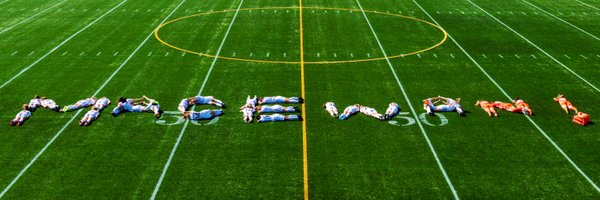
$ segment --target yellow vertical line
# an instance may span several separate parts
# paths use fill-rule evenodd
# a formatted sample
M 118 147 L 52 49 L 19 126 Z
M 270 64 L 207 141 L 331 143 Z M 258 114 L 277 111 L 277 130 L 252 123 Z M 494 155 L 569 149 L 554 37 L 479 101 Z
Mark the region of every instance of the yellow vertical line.
M 302 105 L 302 113 L 303 119 L 302 123 L 303 127 L 303 136 L 302 134 L 303 142 L 303 161 L 304 183 L 304 199 L 307 200 L 309 199 L 308 168 L 307 147 L 307 128 L 306 124 L 307 120 L 306 109 L 306 101 Z M 304 49 L 304 39 L 303 16 L 303 7 L 302 0 L 299 0 L 299 14 L 300 28 L 299 26 L 300 32 L 300 47 L 301 81 L 302 98 L 306 100 L 305 90 L 305 72 Z

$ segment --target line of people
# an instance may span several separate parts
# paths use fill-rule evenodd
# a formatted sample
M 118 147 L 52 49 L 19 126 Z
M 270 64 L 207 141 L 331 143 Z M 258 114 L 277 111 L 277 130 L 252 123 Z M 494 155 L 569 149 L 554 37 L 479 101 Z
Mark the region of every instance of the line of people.
M 337 118 L 341 120 L 345 120 L 356 114 L 360 112 L 365 115 L 375 118 L 382 121 L 391 119 L 400 113 L 400 108 L 398 104 L 394 102 L 390 103 L 386 111 L 383 115 L 379 113 L 376 109 L 358 104 L 351 105 L 345 108 L 343 113 L 340 115 L 338 115 L 338 110 L 334 102 L 326 102 L 323 106 L 326 110 L 332 117 Z
M 222 108 L 227 108 L 224 102 L 212 96 L 196 96 L 194 97 L 189 97 L 181 100 L 178 106 L 178 110 L 184 115 L 184 119 L 197 120 L 201 120 L 212 119 L 216 117 L 224 114 L 223 109 L 206 109 L 199 111 L 190 111 L 190 107 L 197 105 L 213 105 Z
M 250 123 L 253 121 L 255 112 L 259 114 L 256 118 L 257 123 L 269 122 L 292 121 L 302 121 L 302 115 L 283 115 L 278 113 L 294 113 L 302 111 L 298 107 L 294 106 L 287 106 L 277 105 L 280 104 L 288 103 L 295 104 L 300 104 L 304 103 L 304 99 L 300 97 L 286 97 L 280 96 L 260 97 L 260 98 L 255 95 L 252 99 L 250 96 L 247 97 L 246 104 L 239 109 L 243 114 L 243 119 L 245 123 Z M 267 104 L 277 104 L 275 105 L 265 105 Z M 264 114 L 266 113 L 276 113 L 274 114 Z
M 29 104 L 23 104 L 22 109 L 15 117 L 10 123 L 11 127 L 15 125 L 20 126 L 24 124 L 26 120 L 32 116 L 32 112 L 34 112 L 40 107 L 52 110 L 58 112 L 66 112 L 88 107 L 93 106 L 92 110 L 87 113 L 81 121 L 80 125 L 89 125 L 93 120 L 99 116 L 99 111 L 103 110 L 110 102 L 109 98 L 104 97 L 97 99 L 96 97 L 92 97 L 77 101 L 75 104 L 69 105 L 62 108 L 53 100 L 46 97 L 45 96 L 41 97 L 37 95 L 29 101 Z

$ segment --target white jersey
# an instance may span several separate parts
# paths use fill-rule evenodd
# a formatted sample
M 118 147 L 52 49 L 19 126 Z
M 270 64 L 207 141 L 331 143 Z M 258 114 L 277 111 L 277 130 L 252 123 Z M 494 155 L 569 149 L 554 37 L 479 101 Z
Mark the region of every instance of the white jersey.
M 260 106 L 260 108 L 258 110 L 259 113 L 273 113 L 290 112 L 295 112 L 298 110 L 292 106 L 286 106 L 286 107 L 279 105 L 274 105 L 272 106 Z
M 244 116 L 253 116 L 255 111 L 255 109 L 248 107 L 246 107 L 242 109 L 241 112 L 242 112 Z
M 127 111 L 134 112 L 143 112 L 145 109 L 145 107 L 141 105 L 134 105 L 133 107 L 132 105 L 130 109 L 132 109 Z M 126 105 L 128 104 L 127 102 Z
M 48 108 L 52 108 L 57 107 L 57 104 L 51 99 L 43 99 L 45 100 L 41 100 L 41 105 L 44 107 Z
M 399 111 L 399 105 L 396 103 L 390 103 L 388 108 L 385 113 L 389 115 L 394 115 L 398 113 Z
M 250 97 L 249 95 L 246 101 L 246 105 L 248 105 L 252 107 L 255 107 L 257 102 L 257 97 L 255 96 L 254 98 L 250 98 Z
M 182 99 L 178 106 L 178 110 L 182 112 L 182 113 L 186 111 L 187 111 L 187 108 L 188 110 L 190 104 L 189 103 L 188 99 L 186 98 L 187 99 Z
M 75 104 L 78 105 L 81 107 L 86 107 L 94 105 L 96 102 L 97 101 L 92 98 L 87 98 L 79 101 Z
M 371 116 L 373 115 L 380 114 L 373 108 L 371 108 L 369 107 L 364 106 L 360 108 L 360 112 L 367 115 Z
M 28 105 L 28 107 L 35 109 L 36 108 L 40 106 L 41 106 L 41 99 L 37 98 L 33 98 L 35 99 L 31 99 Z
M 29 118 L 31 116 L 31 112 L 28 110 L 23 110 L 19 112 L 15 117 L 16 119 L 21 118 Z
M 85 115 L 84 118 L 95 119 L 99 116 L 100 112 L 96 110 L 92 110 L 88 111 Z
M 345 114 L 351 115 L 356 113 L 360 111 L 360 107 L 355 105 L 350 105 L 352 106 L 347 106 L 349 107 L 345 108 L 344 113 Z
M 203 104 L 210 104 L 210 102 L 215 98 L 212 96 L 198 96 L 194 97 L 196 100 L 196 104 L 202 105 Z
M 95 102 L 94 107 L 100 110 L 105 108 L 110 104 L 110 100 L 108 98 L 104 97 L 96 101 L 96 104 Z
M 272 115 L 260 115 L 260 120 L 257 122 L 272 122 L 281 121 L 285 121 L 285 116 L 280 114 L 274 114 Z
M 211 110 L 207 109 L 203 110 L 202 110 L 199 112 L 191 111 L 190 114 L 190 120 L 196 120 L 211 119 L 213 116 Z

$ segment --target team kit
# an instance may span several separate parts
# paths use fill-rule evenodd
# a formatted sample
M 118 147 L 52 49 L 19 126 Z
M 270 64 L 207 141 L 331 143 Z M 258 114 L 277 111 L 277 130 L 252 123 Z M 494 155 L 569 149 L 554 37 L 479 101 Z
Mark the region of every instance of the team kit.
M 285 106 L 279 104 L 303 104 L 305 100 L 301 97 L 286 97 L 282 96 L 252 97 L 248 96 L 245 105 L 240 108 L 245 123 L 250 123 L 255 121 L 259 123 L 270 122 L 303 121 L 299 106 Z M 63 113 L 85 108 L 92 107 L 83 117 L 80 121 L 80 126 L 88 126 L 99 117 L 101 112 L 112 103 L 107 97 L 98 98 L 92 97 L 80 100 L 73 104 L 61 107 L 54 100 L 36 95 L 28 104 L 23 104 L 22 109 L 10 122 L 10 126 L 22 126 L 39 107 Z M 222 101 L 212 96 L 196 96 L 182 99 L 177 108 L 185 120 L 208 120 L 223 115 L 226 104 Z M 398 103 L 391 102 L 384 114 L 379 113 L 376 109 L 359 104 L 349 105 L 340 115 L 334 102 L 327 102 L 322 106 L 331 116 L 340 120 L 346 120 L 358 113 L 384 121 L 393 119 L 401 110 Z M 159 102 L 144 95 L 140 98 L 130 98 L 120 97 L 111 113 L 115 117 L 125 112 L 140 113 L 153 113 L 156 118 L 161 118 L 164 112 L 160 107 Z M 496 109 L 532 116 L 534 112 L 530 105 L 519 97 L 511 103 L 496 101 L 479 100 L 474 104 L 485 111 L 491 117 L 498 117 L 499 115 Z M 451 98 L 439 96 L 423 100 L 423 108 L 430 116 L 438 112 L 456 112 L 461 116 L 465 116 L 465 111 L 461 104 L 461 98 Z M 584 126 L 590 123 L 590 115 L 580 111 L 560 93 L 557 97 L 553 98 L 568 115 L 572 110 L 575 114 L 572 118 L 574 123 Z M 220 109 L 206 109 L 199 111 L 193 111 L 196 105 L 213 105 Z

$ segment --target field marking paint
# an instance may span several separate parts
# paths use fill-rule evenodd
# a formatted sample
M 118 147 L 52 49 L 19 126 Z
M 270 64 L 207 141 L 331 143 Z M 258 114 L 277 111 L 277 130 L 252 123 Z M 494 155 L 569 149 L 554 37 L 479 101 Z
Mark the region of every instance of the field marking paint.
M 30 56 L 36 52 L 34 51 L 33 51 L 29 53 L 28 56 Z
M 10 55 L 13 56 L 17 54 L 19 52 L 17 51 L 14 52 Z
M 520 56 L 518 54 L 514 54 L 517 59 L 520 59 Z
M 62 133 L 68 126 L 68 125 L 72 123 L 84 109 L 80 109 L 53 137 L 42 149 L 20 172 L 11 182 L 0 194 L 0 200 L 7 192 L 20 178 L 39 158 L 46 150 Z M 92 96 L 97 96 L 100 92 L 112 79 L 130 60 L 149 39 L 158 28 L 157 26 L 133 52 L 129 56 L 111 75 L 103 84 Z M 161 24 L 165 22 L 186 0 L 182 0 L 178 6 L 161 22 Z M 116 8 L 119 6 L 115 7 Z
M 433 56 L 436 58 L 438 58 L 437 54 L 434 53 Z
M 396 81 L 404 96 L 406 101 L 410 108 L 413 114 L 415 119 L 419 119 L 415 110 L 411 103 L 407 93 L 404 88 L 390 60 L 387 55 L 387 54 L 376 33 L 361 5 L 359 0 L 356 0 L 357 3 L 362 12 L 363 16 L 368 24 L 371 31 L 376 40 L 381 51 L 386 59 L 388 65 L 396 80 Z M 452 192 L 455 199 L 459 199 L 457 192 L 454 187 L 441 162 L 422 124 L 419 120 L 416 120 L 419 127 L 424 136 L 431 151 L 434 156 L 437 163 L 448 185 Z
M 68 54 L 68 51 L 66 51 L 61 55 L 64 56 Z
M 120 52 L 115 52 L 113 55 L 113 56 L 117 56 L 119 53 Z
M 569 59 L 571 59 L 571 57 L 566 54 L 563 55 L 563 56 Z
M 500 54 L 497 55 L 502 59 L 505 59 L 503 58 L 505 57 Z
M 0 34 L 4 33 L 12 29 L 17 26 L 26 22 L 39 15 L 44 13 L 49 10 L 69 0 L 64 0 L 62 1 L 61 1 L 33 15 L 13 25 L 1 31 L 0 30 Z
M 102 53 L 103 52 L 98 52 L 96 55 L 96 56 L 100 56 Z
M 572 24 L 564 20 L 563 19 L 556 16 L 529 2 L 525 0 L 522 0 L 522 2 L 523 2 L 551 16 L 576 29 L 594 38 L 595 39 L 600 41 L 600 38 L 580 28 L 579 27 Z
M 455 59 L 455 56 L 452 54 L 449 55 L 454 59 Z
M 418 56 L 416 57 L 421 58 L 421 55 L 419 54 L 416 55 Z
M 600 189 L 578 166 L 546 133 L 546 132 L 541 129 L 533 119 L 529 116 L 525 115 L 525 116 L 537 129 L 554 147 L 558 152 L 563 155 L 563 156 L 595 189 L 596 191 L 600 193 Z M 449 33 L 449 37 L 456 45 L 480 70 L 511 102 L 514 100 L 487 72 L 453 37 Z M 414 0 L 413 1 L 432 21 L 441 26 L 423 7 Z
M 486 60 L 487 58 L 487 56 L 485 54 L 481 54 L 483 58 L 484 57 Z
M 302 133 L 303 145 L 303 170 L 304 192 L 304 199 L 309 200 L 309 186 L 308 165 L 307 132 L 306 105 L 306 102 L 302 104 L 302 115 L 304 118 L 302 121 L 302 125 L 303 129 Z M 306 99 L 305 74 L 305 67 L 304 44 L 304 38 L 303 4 L 302 0 L 299 0 L 299 21 L 300 43 L 300 54 L 301 76 L 301 95 L 303 99 Z
M 157 196 L 159 190 L 168 170 L 171 163 L 174 157 L 178 147 L 186 130 L 190 120 L 186 120 L 182 129 L 181 130 L 177 140 L 173 147 L 173 148 L 166 163 L 165 164 L 160 177 L 159 178 L 150 199 L 152 200 L 156 199 L 156 194 Z M 197 96 L 201 95 L 209 78 L 216 63 L 218 59 L 222 49 L 226 41 L 232 27 L 237 17 L 242 5 L 245 0 L 241 0 L 225 34 L 217 51 L 214 58 L 212 63 L 202 84 Z M 195 107 L 195 104 L 192 108 L 192 111 Z M 165 22 L 163 21 L 161 24 Z
M 588 58 L 582 54 L 580 54 L 581 57 L 587 60 Z
M 530 55 L 535 59 L 537 59 L 537 57 L 533 54 Z
M 466 0 L 470 3 L 485 13 L 499 23 L 523 39 L 531 45 L 536 48 L 544 54 L 550 58 L 558 64 L 584 82 L 598 92 L 600 92 L 600 89 L 598 88 L 587 80 L 582 77 L 574 71 L 554 57 L 548 53 L 540 47 L 525 37 L 497 18 L 470 0 Z
M 79 55 L 80 56 L 82 56 L 86 53 L 82 51 Z
M 3 0 L 5 1 L 0 1 L 0 4 L 2 4 L 10 0 Z
M 579 2 L 579 3 L 591 8 L 598 10 L 600 10 L 600 8 L 598 8 L 595 6 L 593 6 L 582 1 L 576 0 L 575 1 Z
M 59 44 L 44 55 L 35 61 L 27 67 L 19 72 L 10 79 L 1 85 L 0 84 L 0 89 L 1 89 L 8 84 L 25 72 L 27 71 L 38 63 L 43 60 L 48 56 L 61 47 L 73 38 L 82 32 L 113 11 L 129 0 L 123 0 L 123 1 L 90 23 L 83 28 L 72 35 Z

